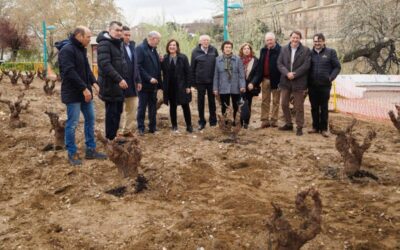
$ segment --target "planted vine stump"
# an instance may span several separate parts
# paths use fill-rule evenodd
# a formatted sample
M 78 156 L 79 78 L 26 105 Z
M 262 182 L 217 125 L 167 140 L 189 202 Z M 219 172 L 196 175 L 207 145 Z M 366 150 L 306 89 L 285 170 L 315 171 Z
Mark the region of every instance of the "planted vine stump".
M 229 106 L 227 106 L 227 110 L 226 110 L 225 114 L 222 115 L 218 114 L 218 124 L 221 131 L 225 134 L 229 136 L 229 141 L 233 142 L 237 142 L 238 138 L 238 135 L 241 129 L 240 116 L 240 112 L 242 105 L 240 105 L 237 114 L 234 121 L 233 118 L 227 118 L 229 117 L 233 117 L 233 109 Z
M 98 131 L 96 133 L 98 140 L 102 142 L 105 146 L 108 157 L 116 166 L 121 174 L 126 178 L 136 178 L 138 175 L 138 170 L 142 156 L 142 152 L 139 146 L 139 140 L 135 137 L 117 137 L 111 141 L 106 138 Z
M 24 98 L 24 93 L 22 93 L 18 96 L 16 100 L 10 100 L 1 98 L 1 92 L 0 95 L 0 103 L 2 103 L 7 104 L 10 110 L 10 117 L 9 126 L 12 128 L 18 128 L 25 127 L 26 123 L 21 121 L 19 116 L 22 110 L 26 110 L 27 109 L 29 105 L 29 101 L 25 101 Z
M 47 114 L 50 120 L 51 126 L 50 132 L 54 131 L 54 143 L 51 148 L 54 149 L 59 150 L 63 149 L 65 144 L 64 140 L 65 132 L 65 125 L 66 121 L 65 120 L 61 120 L 59 119 L 59 115 L 53 112 L 45 111 L 45 114 Z
M 391 110 L 389 113 L 389 116 L 392 122 L 396 129 L 400 132 L 400 105 L 395 105 L 395 107 L 397 111 L 397 118 L 396 116 L 394 112 L 394 111 Z
M 17 85 L 18 81 L 18 80 L 21 76 L 20 72 L 15 69 L 11 70 L 4 70 L 3 68 L 2 72 L 9 77 L 10 81 L 11 81 L 12 85 Z
M 336 127 L 331 123 L 329 125 L 331 133 L 337 136 L 336 139 L 336 148 L 341 155 L 344 161 L 344 172 L 349 178 L 360 177 L 369 177 L 376 180 L 378 179 L 376 176 L 369 172 L 361 169 L 362 161 L 364 153 L 371 147 L 373 139 L 376 137 L 376 133 L 374 130 L 370 129 L 364 139 L 362 145 L 358 142 L 353 133 L 354 127 L 358 121 L 354 118 L 350 125 L 347 126 L 347 128 L 343 129 Z
M 302 219 L 302 222 L 299 228 L 293 228 L 292 224 L 288 220 L 283 214 L 282 209 L 277 205 L 273 203 L 272 204 L 274 211 L 267 225 L 269 232 L 268 250 L 298 250 L 305 244 L 316 237 L 321 231 L 321 224 L 322 220 L 321 216 L 322 210 L 322 203 L 320 197 L 319 192 L 313 188 L 308 189 L 297 194 L 295 202 L 297 211 Z M 312 209 L 309 209 L 306 204 L 306 199 L 309 195 L 312 198 L 314 203 Z
M 46 95 L 50 96 L 54 94 L 55 93 L 54 88 L 55 88 L 55 84 L 57 80 L 52 80 L 48 78 L 47 77 L 44 81 L 45 85 L 44 83 L 43 89 Z M 50 83 L 51 81 L 51 85 Z
M 25 74 L 20 74 L 21 79 L 25 87 L 25 89 L 29 89 L 31 84 L 33 81 L 35 76 L 35 72 L 29 71 L 25 71 Z

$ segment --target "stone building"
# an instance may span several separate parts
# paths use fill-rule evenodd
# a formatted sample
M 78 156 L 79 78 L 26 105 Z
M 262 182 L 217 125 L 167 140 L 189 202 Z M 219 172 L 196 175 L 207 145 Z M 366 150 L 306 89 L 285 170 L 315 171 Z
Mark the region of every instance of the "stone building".
M 292 30 L 300 30 L 307 39 L 312 38 L 312 35 L 318 32 L 322 32 L 330 39 L 339 37 L 340 27 L 340 18 L 343 8 L 343 0 L 242 0 L 244 7 L 242 10 L 229 10 L 229 24 L 228 29 L 233 40 L 244 39 L 250 40 L 267 30 L 277 33 L 282 33 L 282 37 L 285 41 Z M 223 21 L 223 15 L 214 16 L 214 22 L 222 25 Z

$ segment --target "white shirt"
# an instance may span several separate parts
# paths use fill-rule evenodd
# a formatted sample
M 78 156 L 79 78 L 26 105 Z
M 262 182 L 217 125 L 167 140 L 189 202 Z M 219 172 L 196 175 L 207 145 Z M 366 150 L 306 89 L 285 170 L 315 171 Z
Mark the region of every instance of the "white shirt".
M 293 72 L 293 66 L 296 50 L 297 52 L 298 47 L 295 48 L 291 47 L 291 67 L 290 71 Z
M 126 45 L 125 43 L 125 48 L 129 57 L 130 60 L 132 60 L 132 53 L 130 49 L 129 45 Z
M 205 52 L 206 55 L 208 52 L 208 48 L 203 48 L 201 45 L 201 49 Z

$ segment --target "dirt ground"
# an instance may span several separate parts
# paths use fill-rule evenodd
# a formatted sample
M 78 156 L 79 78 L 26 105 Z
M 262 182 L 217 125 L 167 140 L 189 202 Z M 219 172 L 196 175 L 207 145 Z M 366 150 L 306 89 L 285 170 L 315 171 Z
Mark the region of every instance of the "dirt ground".
M 8 107 L 0 103 L 0 249 L 207 249 L 268 249 L 268 234 L 266 223 L 272 212 L 271 201 L 280 205 L 288 219 L 296 224 L 299 220 L 294 203 L 296 193 L 313 185 L 319 190 L 323 204 L 322 231 L 317 237 L 305 245 L 302 249 L 400 249 L 400 135 L 391 124 L 362 120 L 356 127 L 361 136 L 370 127 L 374 128 L 378 135 L 371 148 L 366 152 L 362 168 L 379 176 L 379 182 L 366 178 L 354 181 L 340 177 L 334 178 L 327 174 L 330 170 L 344 167 L 339 154 L 335 149 L 335 137 L 324 138 L 319 135 L 306 134 L 300 138 L 289 132 L 281 132 L 274 128 L 259 130 L 260 101 L 257 97 L 254 102 L 252 122 L 249 129 L 241 131 L 238 144 L 222 143 L 226 136 L 219 132 L 218 128 L 207 128 L 202 132 L 186 134 L 181 109 L 178 116 L 181 134 L 172 133 L 169 128 L 169 121 L 159 119 L 159 132 L 155 135 L 148 134 L 140 138 L 143 155 L 141 172 L 149 180 L 148 189 L 138 194 L 133 193 L 133 180 L 123 179 L 110 161 L 85 161 L 82 167 L 69 167 L 65 151 L 42 152 L 42 148 L 52 140 L 49 120 L 44 111 L 57 111 L 65 118 L 65 106 L 60 102 L 59 93 L 51 97 L 44 95 L 41 81 L 35 80 L 32 88 L 26 91 L 26 98 L 31 101 L 30 109 L 21 113 L 21 119 L 29 124 L 26 128 L 8 129 Z M 4 97 L 16 96 L 23 85 L 13 86 L 4 78 L 0 85 Z M 104 104 L 96 98 L 97 128 L 104 129 Z M 119 198 L 104 192 L 122 185 L 128 185 L 128 193 Z M 338 124 L 349 124 L 351 117 L 343 114 L 331 114 L 331 120 Z M 83 126 L 82 121 L 76 133 L 81 155 L 84 151 Z M 193 123 L 197 124 L 196 102 L 191 102 Z M 164 105 L 159 111 L 158 117 L 168 117 L 168 108 Z M 310 116 L 308 111 L 306 117 L 308 129 L 310 122 Z M 99 144 L 99 150 L 105 149 Z

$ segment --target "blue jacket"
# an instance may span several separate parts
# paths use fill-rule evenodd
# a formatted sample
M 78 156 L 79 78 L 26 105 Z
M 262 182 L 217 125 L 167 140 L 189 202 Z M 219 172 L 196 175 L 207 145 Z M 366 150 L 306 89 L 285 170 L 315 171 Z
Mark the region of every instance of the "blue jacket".
M 56 47 L 60 50 L 58 57 L 58 62 L 59 64 L 62 82 L 61 87 L 61 96 L 62 102 L 66 104 L 70 103 L 81 102 L 85 102 L 83 92 L 87 88 L 92 92 L 91 84 L 97 83 L 96 79 L 93 74 L 88 62 L 86 49 L 82 45 L 81 43 L 72 36 L 67 40 L 56 43 Z
M 125 44 L 124 45 L 125 60 L 127 64 L 127 74 L 126 81 L 128 85 L 128 89 L 124 90 L 124 93 L 125 97 L 130 97 L 137 96 L 136 88 L 136 84 L 141 83 L 141 82 L 138 65 L 137 62 L 137 56 L 135 50 L 135 44 L 132 40 L 128 46 L 129 46 L 131 53 L 132 57 L 130 60 L 128 53 L 126 49 Z
M 146 38 L 136 49 L 136 53 L 141 81 L 142 79 L 142 91 L 155 91 L 161 88 L 161 64 L 159 58 L 158 52 L 157 52 L 156 48 L 151 48 L 148 43 Z M 158 84 L 154 84 L 150 83 L 151 78 L 154 78 L 158 80 Z

